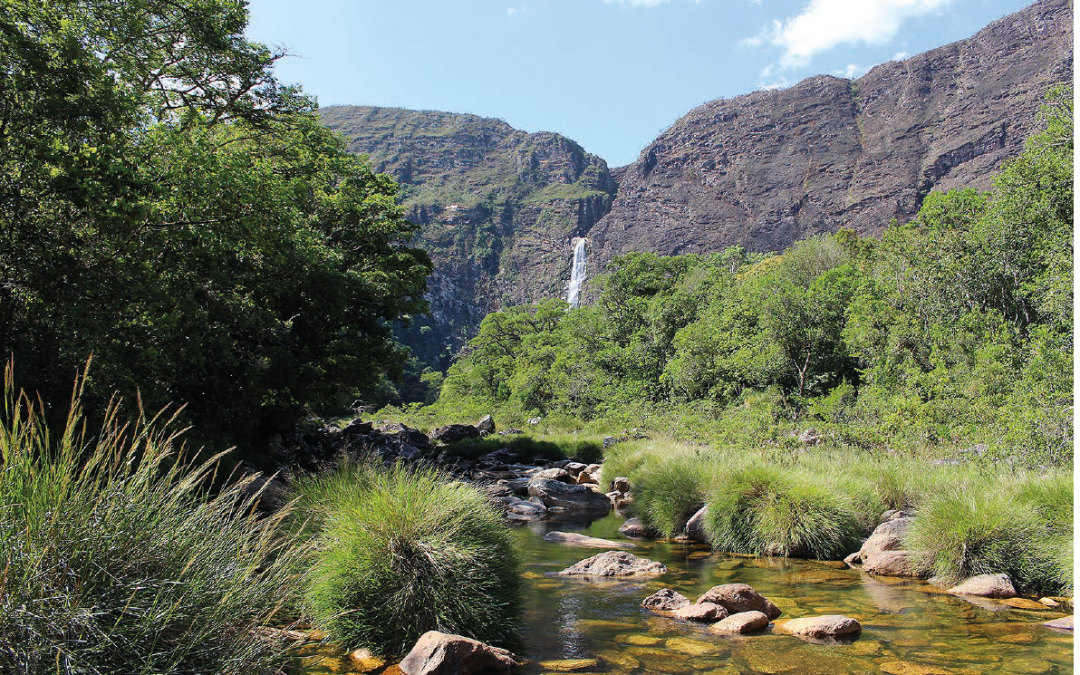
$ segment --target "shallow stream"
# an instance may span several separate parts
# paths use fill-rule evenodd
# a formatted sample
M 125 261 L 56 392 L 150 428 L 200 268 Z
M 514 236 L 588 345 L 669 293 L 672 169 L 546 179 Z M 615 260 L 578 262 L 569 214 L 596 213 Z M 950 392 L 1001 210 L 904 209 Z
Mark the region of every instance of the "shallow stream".
M 531 661 L 519 672 L 530 675 L 581 667 L 576 672 L 643 674 L 854 674 L 931 675 L 953 673 L 1065 674 L 1073 672 L 1073 635 L 1038 625 L 1064 614 L 1053 610 L 1017 608 L 995 601 L 969 601 L 945 594 L 925 582 L 873 577 L 839 563 L 770 558 L 737 557 L 713 553 L 706 547 L 637 540 L 631 553 L 665 563 L 669 572 L 648 580 L 595 581 L 555 576 L 556 572 L 600 551 L 545 542 L 542 536 L 551 530 L 572 531 L 609 539 L 626 540 L 617 530 L 624 520 L 613 514 L 591 523 L 526 522 L 514 526 L 523 554 L 526 603 L 521 641 L 514 651 Z M 858 619 L 864 627 L 861 636 L 848 644 L 811 644 L 794 637 L 770 633 L 734 637 L 711 635 L 706 626 L 660 617 L 639 606 L 642 599 L 661 588 L 672 587 L 692 600 L 713 586 L 725 583 L 747 583 L 777 604 L 784 613 L 781 618 L 840 613 Z M 347 656 L 338 658 L 323 651 L 326 659 L 305 659 L 304 673 L 360 673 Z

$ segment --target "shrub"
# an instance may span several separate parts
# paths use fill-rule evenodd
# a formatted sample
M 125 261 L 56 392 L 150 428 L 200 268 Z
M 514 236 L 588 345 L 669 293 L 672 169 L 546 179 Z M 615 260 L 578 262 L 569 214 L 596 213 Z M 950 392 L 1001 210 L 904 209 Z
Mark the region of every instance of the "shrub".
M 719 477 L 710 496 L 706 530 L 715 548 L 723 551 L 827 559 L 839 558 L 857 548 L 861 537 L 861 526 L 844 498 L 820 483 L 820 476 L 792 470 L 784 471 L 767 465 L 739 467 Z
M 688 519 L 705 505 L 711 472 L 709 463 L 701 456 L 674 456 L 640 465 L 630 476 L 635 495 L 634 512 L 649 526 L 668 537 L 674 536 L 682 532 Z
M 78 389 L 62 436 L 53 439 L 42 421 L 42 412 L 24 394 L 14 395 L 8 368 L 5 416 L 0 428 L 0 568 L 4 568 L 0 604 L 0 673 L 269 673 L 283 663 L 286 643 L 257 629 L 271 622 L 296 585 L 289 572 L 297 553 L 278 536 L 280 518 L 263 519 L 256 516 L 249 480 L 228 484 L 213 497 L 205 496 L 217 464 L 212 461 L 193 466 L 175 448 L 176 435 L 168 431 L 168 420 L 141 418 L 129 427 L 120 422 L 116 406 L 109 407 L 101 433 L 93 441 L 84 437 Z
M 519 561 L 508 529 L 480 492 L 464 484 L 450 482 L 432 469 L 408 470 L 400 466 L 373 474 L 365 489 L 350 489 L 346 481 L 326 481 L 342 490 L 324 498 L 332 507 L 319 538 L 319 550 L 306 582 L 306 604 L 316 623 L 333 639 L 351 648 L 364 647 L 383 654 L 404 654 L 425 631 L 434 630 L 465 635 L 486 642 L 505 642 L 516 635 L 520 600 Z

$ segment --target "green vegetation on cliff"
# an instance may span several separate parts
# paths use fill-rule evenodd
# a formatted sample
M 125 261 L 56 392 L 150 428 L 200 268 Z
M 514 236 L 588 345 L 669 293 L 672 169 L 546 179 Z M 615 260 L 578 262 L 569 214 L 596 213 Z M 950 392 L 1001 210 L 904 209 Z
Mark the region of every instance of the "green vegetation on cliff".
M 823 442 L 866 449 L 971 453 L 1034 463 L 1068 464 L 1072 455 L 1072 94 L 1056 90 L 1048 96 L 1043 115 L 1045 130 L 1030 139 L 1023 154 L 1006 165 L 987 194 L 966 190 L 930 194 L 914 222 L 889 228 L 881 239 L 858 238 L 847 231 L 803 241 L 777 256 L 749 255 L 736 247 L 721 254 L 665 257 L 644 253 L 617 257 L 606 274 L 591 280 L 595 304 L 568 312 L 558 299 L 491 314 L 446 377 L 436 411 L 500 412 L 511 424 L 535 415 L 627 420 L 632 426 L 685 425 L 691 435 L 724 445 L 779 446 Z M 813 428 L 800 442 L 794 435 Z

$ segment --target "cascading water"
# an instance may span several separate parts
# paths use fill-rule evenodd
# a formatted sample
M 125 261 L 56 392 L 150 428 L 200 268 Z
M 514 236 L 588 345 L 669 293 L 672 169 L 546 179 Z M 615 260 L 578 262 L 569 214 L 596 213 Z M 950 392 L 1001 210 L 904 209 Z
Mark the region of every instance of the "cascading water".
M 572 240 L 573 246 L 573 256 L 571 268 L 571 275 L 567 295 L 567 302 L 571 308 L 576 308 L 579 306 L 581 297 L 581 289 L 586 277 L 586 249 L 587 239 L 583 238 L 576 238 Z

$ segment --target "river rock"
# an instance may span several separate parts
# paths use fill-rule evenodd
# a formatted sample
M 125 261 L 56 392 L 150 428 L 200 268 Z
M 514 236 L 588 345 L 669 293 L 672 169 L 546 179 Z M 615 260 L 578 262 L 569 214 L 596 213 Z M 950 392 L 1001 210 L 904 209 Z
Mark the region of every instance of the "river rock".
M 969 595 L 981 597 L 1001 599 L 1015 597 L 1017 594 L 1010 578 L 1004 574 L 985 574 L 969 578 L 958 585 L 948 589 L 948 593 L 959 595 Z
M 572 510 L 606 511 L 611 508 L 611 501 L 605 496 L 583 486 L 571 485 L 555 480 L 539 478 L 533 478 L 529 484 L 529 495 L 537 499 L 547 507 L 561 507 Z
M 770 623 L 770 619 L 765 613 L 758 611 L 748 611 L 731 614 L 709 628 L 711 632 L 722 634 L 746 634 L 760 631 L 766 629 Z
M 642 601 L 642 606 L 648 609 L 656 611 L 674 611 L 691 605 L 689 599 L 672 589 L 665 588 L 649 596 Z
M 649 537 L 655 534 L 641 519 L 634 517 L 626 520 L 623 525 L 619 528 L 619 532 L 627 536 L 642 538 Z
M 882 522 L 864 542 L 859 552 L 859 558 L 864 561 L 873 554 L 883 551 L 901 550 L 903 546 L 902 540 L 915 519 L 908 517 L 890 518 L 891 519 Z
M 667 567 L 661 563 L 647 559 L 638 557 L 626 552 L 609 551 L 585 559 L 557 574 L 565 576 L 622 577 L 631 576 L 653 576 L 667 573 Z
M 553 467 L 540 470 L 532 474 L 530 481 L 542 479 L 549 480 L 553 480 L 568 484 L 575 484 L 575 480 L 571 474 L 564 469 L 559 467 Z
M 466 637 L 434 631 L 429 631 L 420 638 L 399 666 L 402 673 L 406 675 L 464 675 L 508 672 L 520 665 L 516 656 L 507 650 L 496 648 Z
M 708 506 L 704 506 L 695 513 L 687 522 L 684 529 L 685 536 L 692 541 L 698 543 L 705 543 L 708 541 L 705 530 L 705 521 L 708 511 Z
M 1052 628 L 1063 630 L 1073 631 L 1073 615 L 1070 615 L 1042 623 L 1042 625 Z
M 509 504 L 509 511 L 521 515 L 541 515 L 545 514 L 547 510 L 545 506 L 532 501 L 517 500 Z
M 447 443 L 451 443 L 466 439 L 478 438 L 481 434 L 477 428 L 471 425 L 457 424 L 451 424 L 446 426 L 438 427 L 429 434 L 429 438 L 433 441 Z
M 571 461 L 569 462 L 563 467 L 566 472 L 576 479 L 579 474 L 586 469 L 587 465 L 583 463 Z
M 631 489 L 630 483 L 628 478 L 619 476 L 613 479 L 612 484 L 612 490 L 625 494 L 629 493 Z
M 719 605 L 709 602 L 693 604 L 678 608 L 672 612 L 671 616 L 676 619 L 709 623 L 718 621 L 728 616 L 728 611 Z
M 476 423 L 475 427 L 481 436 L 485 436 L 494 433 L 496 430 L 496 426 L 492 416 L 490 414 L 484 416 L 480 421 Z
M 780 616 L 782 612 L 778 607 L 747 584 L 734 583 L 715 586 L 706 592 L 697 599 L 697 603 L 711 602 L 724 607 L 731 614 L 750 611 L 758 611 L 767 615 L 771 620 Z
M 903 577 L 919 577 L 920 573 L 912 560 L 908 551 L 896 550 L 882 551 L 871 554 L 864 562 L 864 571 L 882 576 Z
M 578 547 L 604 548 L 611 549 L 627 549 L 636 548 L 635 544 L 628 542 L 618 542 L 584 535 L 576 533 L 572 533 L 557 531 L 553 531 L 548 533 L 544 536 L 544 540 L 569 546 Z
M 861 624 L 855 619 L 842 615 L 824 615 L 820 616 L 798 618 L 789 620 L 777 626 L 777 631 L 789 634 L 817 639 L 842 637 L 856 634 L 862 631 Z

